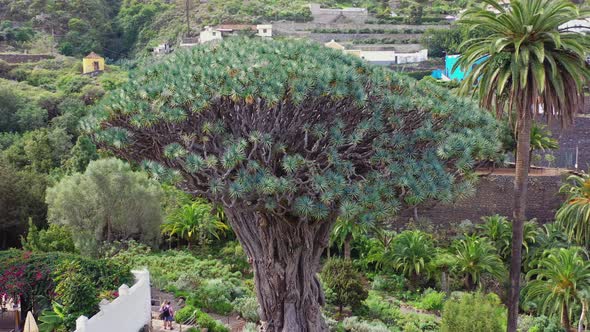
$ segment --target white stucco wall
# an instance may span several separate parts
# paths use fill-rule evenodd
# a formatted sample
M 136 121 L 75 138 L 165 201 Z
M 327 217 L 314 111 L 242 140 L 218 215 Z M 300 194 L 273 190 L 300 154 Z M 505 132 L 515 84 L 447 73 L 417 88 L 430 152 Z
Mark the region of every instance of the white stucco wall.
M 272 25 L 268 24 L 264 24 L 262 25 L 258 25 L 256 26 L 257 30 L 257 35 L 261 37 L 272 37 Z
M 204 43 L 217 40 L 222 40 L 223 38 L 221 32 L 215 29 L 206 26 L 205 30 L 201 31 L 199 37 L 200 43 Z
M 110 303 L 100 305 L 100 311 L 89 319 L 84 316 L 80 316 L 76 321 L 76 328 L 75 332 L 136 332 L 151 321 L 151 294 L 149 273 L 146 269 L 141 271 L 132 271 L 136 280 L 135 284 L 130 288 L 126 285 L 119 286 L 119 296 Z
M 428 51 L 425 49 L 421 50 L 421 51 L 413 53 L 396 53 L 397 59 L 397 64 L 413 63 L 418 62 L 422 62 L 428 60 Z

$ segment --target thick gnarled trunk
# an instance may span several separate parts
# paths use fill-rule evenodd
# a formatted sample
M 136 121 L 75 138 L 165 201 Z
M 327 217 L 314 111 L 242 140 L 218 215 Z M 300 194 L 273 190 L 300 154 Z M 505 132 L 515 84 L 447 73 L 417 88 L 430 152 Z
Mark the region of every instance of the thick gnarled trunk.
M 530 163 L 530 135 L 532 124 L 532 116 L 527 112 L 519 122 L 518 129 L 514 189 L 514 205 L 513 216 L 512 239 L 512 246 L 510 270 L 510 286 L 508 306 L 508 332 L 516 332 L 519 308 L 520 278 L 522 259 L 522 246 L 523 240 L 524 224 L 526 217 L 525 213 L 527 198 L 527 189 L 528 175 Z
M 316 332 L 328 331 L 320 310 L 325 301 L 317 275 L 320 268 L 320 257 L 328 244 L 330 230 L 334 220 L 319 222 L 278 217 L 256 211 L 239 208 L 226 208 L 225 212 L 254 269 L 257 297 L 261 308 L 260 317 L 265 326 L 265 331 L 272 332 L 284 331 L 295 332 Z

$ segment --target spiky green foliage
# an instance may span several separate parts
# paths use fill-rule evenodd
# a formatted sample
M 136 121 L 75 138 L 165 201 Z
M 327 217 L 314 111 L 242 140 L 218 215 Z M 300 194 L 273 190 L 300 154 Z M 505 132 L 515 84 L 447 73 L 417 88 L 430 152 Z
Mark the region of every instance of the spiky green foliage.
M 488 238 L 496 249 L 498 254 L 505 260 L 509 259 L 511 254 L 512 228 L 512 223 L 505 217 L 497 214 L 495 215 L 482 217 L 482 219 L 485 223 L 478 226 L 480 233 L 483 237 Z M 523 239 L 522 247 L 526 255 L 530 251 L 530 246 L 537 242 L 537 236 L 539 235 L 538 226 L 535 219 L 524 222 Z
M 196 242 L 201 245 L 205 244 L 212 238 L 218 239 L 222 233 L 229 229 L 227 225 L 220 221 L 218 217 L 212 213 L 212 205 L 202 201 L 198 201 L 183 206 L 172 212 L 167 218 L 165 222 L 161 225 L 162 233 L 172 237 L 175 236 L 184 239 L 188 242 L 188 247 L 192 243 Z
M 503 257 L 507 257 L 509 255 L 512 236 L 512 229 L 510 223 L 506 217 L 497 214 L 490 216 L 485 216 L 481 218 L 484 222 L 484 224 L 477 226 L 483 236 L 488 238 L 495 247 L 497 251 L 497 253 Z
M 482 28 L 490 32 L 485 36 L 466 41 L 463 46 L 463 54 L 458 65 L 464 68 L 473 68 L 462 84 L 461 89 L 466 93 L 476 85 L 482 87 L 475 90 L 482 105 L 490 109 L 494 108 L 500 113 L 505 110 L 510 114 L 515 110 L 521 118 L 525 112 L 542 113 L 549 118 L 559 118 L 565 122 L 571 121 L 574 114 L 583 108 L 583 99 L 582 88 L 590 77 L 590 71 L 585 62 L 586 53 L 590 43 L 585 35 L 565 29 L 558 29 L 564 24 L 579 17 L 587 17 L 587 12 L 580 13 L 578 9 L 572 2 L 565 0 L 513 0 L 507 9 L 494 0 L 484 0 L 482 6 L 477 6 L 467 11 L 461 22 L 473 29 Z M 475 63 L 483 58 L 482 63 Z
M 386 261 L 382 265 L 389 265 L 410 279 L 414 285 L 419 281 L 418 278 L 425 275 L 427 272 L 426 268 L 429 262 L 433 257 L 435 253 L 435 249 L 434 242 L 431 235 L 419 230 L 407 230 L 397 235 L 393 240 L 392 247 L 388 253 L 382 258 Z
M 505 275 L 505 268 L 498 254 L 493 246 L 487 238 L 482 238 L 474 235 L 472 236 L 466 236 L 462 239 L 456 241 L 453 245 L 452 253 L 454 254 L 453 272 L 464 279 L 465 285 L 468 289 L 472 289 L 476 286 L 481 286 L 481 279 L 482 275 L 487 274 L 500 279 Z
M 160 63 L 140 71 L 121 90 L 111 93 L 104 101 L 90 124 L 101 127 L 96 138 L 120 155 L 136 161 L 149 160 L 143 164 L 160 178 L 180 179 L 187 190 L 204 195 L 227 206 L 247 204 L 275 215 L 293 215 L 304 220 L 321 220 L 333 217 L 335 212 L 351 220 L 378 220 L 393 215 L 402 203 L 418 203 L 428 199 L 450 200 L 458 192 L 465 191 L 467 175 L 477 158 L 483 158 L 495 152 L 495 121 L 477 109 L 472 102 L 451 96 L 448 91 L 366 64 L 359 60 L 305 41 L 270 41 L 234 39 L 219 44 L 197 47 L 185 52 L 179 52 Z
M 534 301 L 538 303 L 538 312 L 551 315 L 560 315 L 563 327 L 569 330 L 569 319 L 571 316 L 571 311 L 575 305 L 579 300 L 579 291 L 590 288 L 590 263 L 582 249 L 578 247 L 571 247 L 569 248 L 556 248 L 546 251 L 543 258 L 538 261 L 537 267 L 527 273 L 527 278 L 531 279 L 523 290 L 526 301 Z
M 567 198 L 565 203 L 561 206 L 556 215 L 556 221 L 565 231 L 570 241 L 574 241 L 578 244 L 588 247 L 590 244 L 590 175 L 586 174 L 580 175 L 572 175 L 567 178 L 566 182 L 560 189 L 560 193 L 565 194 Z

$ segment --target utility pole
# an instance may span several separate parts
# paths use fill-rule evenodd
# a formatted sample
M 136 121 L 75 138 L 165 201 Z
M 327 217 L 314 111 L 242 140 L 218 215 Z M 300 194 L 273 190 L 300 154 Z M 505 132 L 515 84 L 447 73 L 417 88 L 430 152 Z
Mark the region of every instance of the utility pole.
M 187 32 L 187 37 L 190 36 L 190 17 L 189 13 L 190 5 L 190 0 L 185 0 L 185 10 L 186 14 Z

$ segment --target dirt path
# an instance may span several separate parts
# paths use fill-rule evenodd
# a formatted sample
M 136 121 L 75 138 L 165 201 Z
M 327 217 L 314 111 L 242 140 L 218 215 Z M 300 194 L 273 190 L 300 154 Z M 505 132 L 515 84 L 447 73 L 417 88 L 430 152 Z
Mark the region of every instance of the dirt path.
M 246 323 L 247 322 L 240 318 L 236 315 L 230 316 L 223 316 L 212 313 L 209 313 L 210 316 L 224 324 L 230 328 L 231 332 L 241 332 L 246 324 Z
M 175 298 L 173 294 L 164 292 L 158 289 L 152 288 L 152 324 L 153 332 L 171 331 L 163 329 L 163 322 L 158 318 L 160 305 L 163 301 L 169 301 L 172 303 L 175 310 L 179 310 L 179 300 Z M 222 323 L 230 328 L 231 332 L 241 332 L 246 324 L 246 322 L 235 314 L 230 314 L 230 316 L 224 316 L 212 313 L 207 313 L 213 318 Z M 175 322 L 173 325 L 173 331 L 181 331 L 181 326 Z M 191 325 L 182 325 L 182 331 L 186 331 Z

